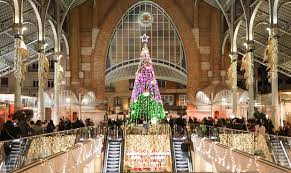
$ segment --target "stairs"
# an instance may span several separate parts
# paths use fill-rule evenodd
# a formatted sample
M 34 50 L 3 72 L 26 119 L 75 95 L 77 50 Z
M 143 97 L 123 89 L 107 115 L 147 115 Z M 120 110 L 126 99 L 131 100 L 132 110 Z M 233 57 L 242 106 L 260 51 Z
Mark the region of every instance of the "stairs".
M 281 141 L 277 138 L 275 136 L 269 135 L 269 137 L 272 147 L 276 160 L 277 163 L 282 166 L 288 167 L 290 168 L 291 166 L 289 162 L 288 157 L 284 151 L 284 146 L 283 141 Z
M 6 156 L 5 160 L 5 164 L 3 166 L 0 171 L 2 172 L 2 171 L 6 172 L 10 172 L 21 166 L 24 162 L 24 154 L 28 144 L 26 141 L 27 140 L 14 140 L 9 146 L 10 151 Z
M 107 145 L 107 149 L 106 160 L 104 168 L 105 168 L 104 171 L 105 173 L 109 173 L 113 172 L 116 173 L 120 172 L 121 168 L 121 151 L 122 139 L 110 139 Z
M 184 157 L 183 154 L 182 150 L 181 149 L 181 145 L 183 142 L 183 138 L 173 138 L 174 157 L 175 161 L 174 160 L 175 166 L 176 173 L 177 172 L 190 172 L 189 165 L 189 159 Z

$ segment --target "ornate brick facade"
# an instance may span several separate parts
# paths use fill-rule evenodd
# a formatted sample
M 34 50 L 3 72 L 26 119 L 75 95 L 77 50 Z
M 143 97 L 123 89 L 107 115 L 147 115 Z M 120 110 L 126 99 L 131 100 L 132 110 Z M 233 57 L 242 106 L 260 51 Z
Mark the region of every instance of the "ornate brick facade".
M 95 91 L 98 98 L 103 98 L 105 93 L 105 63 L 107 55 L 108 47 L 112 35 L 116 26 L 121 18 L 132 5 L 138 1 L 134 0 L 129 0 L 115 1 L 111 0 L 105 1 L 96 0 L 95 7 L 92 2 L 86 3 L 70 12 L 70 37 L 71 77 L 71 85 L 73 89 L 82 88 Z M 176 27 L 183 43 L 186 58 L 187 78 L 188 76 L 187 87 L 187 92 L 189 103 L 194 103 L 196 92 L 207 85 L 212 83 L 213 80 L 217 81 L 221 81 L 221 70 L 224 70 L 224 63 L 221 54 L 221 34 L 220 30 L 222 21 L 220 21 L 221 15 L 218 10 L 202 2 L 200 2 L 195 5 L 192 0 L 185 0 L 181 1 L 175 0 L 154 0 L 160 7 L 164 9 L 171 19 Z M 198 11 L 203 11 L 203 13 L 198 13 Z

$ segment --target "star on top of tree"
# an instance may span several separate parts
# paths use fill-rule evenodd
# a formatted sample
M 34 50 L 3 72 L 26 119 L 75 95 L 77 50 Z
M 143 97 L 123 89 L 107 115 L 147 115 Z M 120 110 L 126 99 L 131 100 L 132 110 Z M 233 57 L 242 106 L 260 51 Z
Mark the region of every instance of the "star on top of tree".
M 142 39 L 142 43 L 147 43 L 149 38 L 149 35 L 148 37 L 145 33 L 144 35 L 140 37 Z

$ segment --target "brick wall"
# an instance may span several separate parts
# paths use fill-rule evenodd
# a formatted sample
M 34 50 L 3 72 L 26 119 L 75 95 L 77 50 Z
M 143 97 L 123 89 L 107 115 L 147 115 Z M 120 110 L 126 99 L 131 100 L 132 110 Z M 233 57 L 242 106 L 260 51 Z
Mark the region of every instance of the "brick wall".
M 137 2 L 136 0 L 124 0 L 120 1 L 108 0 L 96 0 L 95 7 L 92 2 L 88 2 L 72 10 L 69 15 L 70 39 L 70 59 L 71 87 L 76 90 L 76 88 L 85 88 L 96 92 L 97 97 L 102 98 L 105 96 L 105 62 L 107 54 L 108 45 L 115 28 L 121 18 L 131 5 Z M 185 0 L 181 1 L 175 0 L 152 0 L 156 3 L 169 15 L 177 29 L 183 43 L 186 59 L 186 65 L 188 78 L 187 85 L 187 92 L 190 103 L 195 101 L 195 97 L 197 90 L 211 84 L 213 80 L 221 81 L 220 73 L 226 65 L 221 61 L 227 61 L 226 57 L 222 58 L 221 53 L 221 13 L 216 9 L 201 1 L 195 6 L 192 0 Z

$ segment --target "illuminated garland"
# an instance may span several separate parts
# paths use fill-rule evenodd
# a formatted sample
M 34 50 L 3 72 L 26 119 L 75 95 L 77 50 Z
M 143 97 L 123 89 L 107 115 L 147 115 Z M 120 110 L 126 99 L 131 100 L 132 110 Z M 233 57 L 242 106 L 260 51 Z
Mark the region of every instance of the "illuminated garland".
M 14 73 L 14 76 L 20 79 L 22 83 L 25 79 L 25 74 L 27 71 L 27 67 L 23 62 L 23 60 L 29 56 L 29 52 L 24 42 L 22 37 L 18 38 L 17 38 L 15 43 L 17 58 L 18 56 L 20 57 L 16 59 L 15 65 L 16 69 Z
M 268 39 L 268 43 L 266 48 L 265 50 L 264 57 L 264 61 L 267 62 L 268 78 L 269 80 L 267 81 L 271 82 L 271 80 L 277 78 L 278 76 L 278 39 L 276 37 L 272 36 L 271 35 Z
M 252 86 L 253 86 L 254 78 L 254 72 L 253 67 L 254 67 L 252 55 L 252 52 L 250 52 L 246 53 L 243 57 L 241 66 L 241 70 L 245 71 L 244 76 L 244 77 L 246 80 L 246 87 L 249 88 Z
M 236 89 L 237 87 L 237 60 L 233 58 L 233 55 L 230 55 L 231 59 L 231 64 L 228 70 L 227 77 L 228 75 L 228 82 L 229 86 L 233 89 Z
M 42 79 L 42 82 L 39 83 L 40 87 L 45 88 L 47 79 L 48 79 L 49 66 L 49 62 L 47 57 L 46 57 L 44 53 L 41 53 L 40 58 L 39 72 L 38 75 L 39 79 Z
M 155 118 L 156 120 L 165 118 L 165 114 L 160 94 L 159 89 L 155 76 L 153 67 L 148 48 L 147 47 L 147 42 L 148 36 L 145 35 L 141 38 L 144 43 L 140 56 L 140 62 L 136 74 L 133 91 L 132 93 L 130 106 L 129 109 L 129 114 L 132 121 L 136 121 L 136 120 L 141 118 L 153 121 Z

